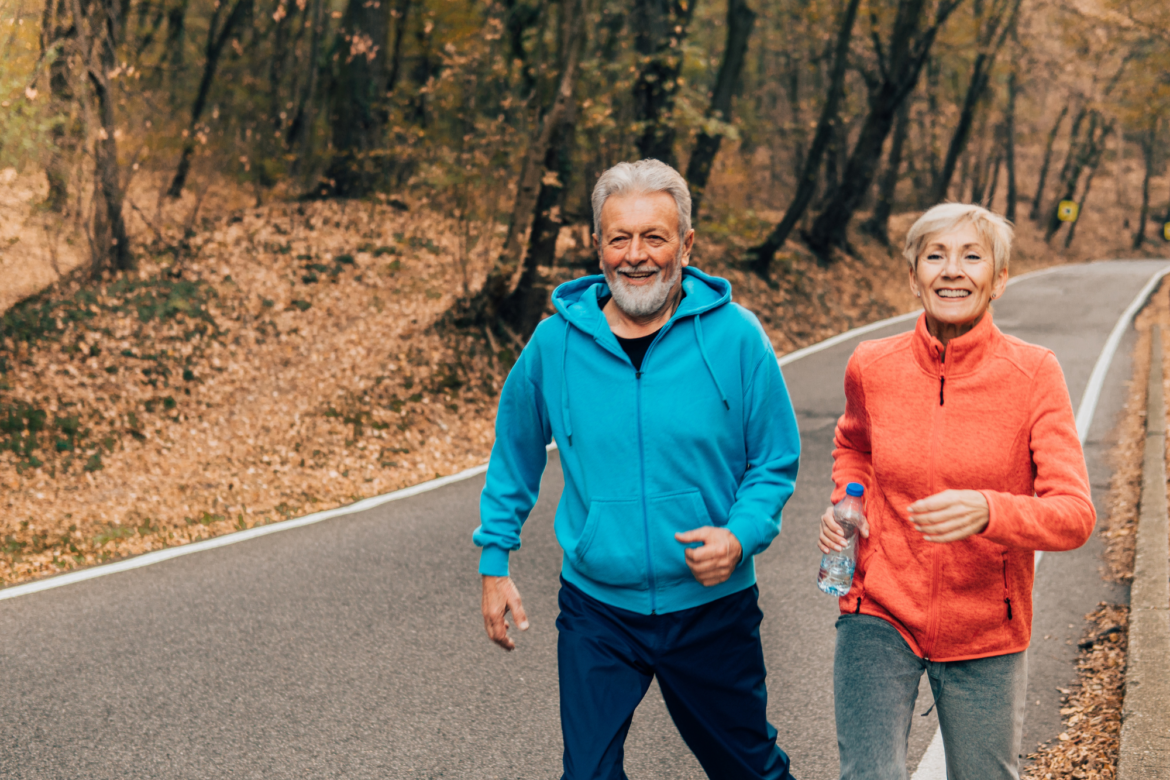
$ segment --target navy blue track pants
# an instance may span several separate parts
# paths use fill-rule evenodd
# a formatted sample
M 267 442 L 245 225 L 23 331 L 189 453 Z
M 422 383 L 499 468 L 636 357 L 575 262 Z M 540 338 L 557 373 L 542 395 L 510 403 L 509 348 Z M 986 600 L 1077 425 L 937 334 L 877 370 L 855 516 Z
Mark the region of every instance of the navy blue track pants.
M 644 615 L 603 604 L 562 579 L 557 622 L 561 717 L 564 741 L 564 780 L 627 780 L 623 767 L 624 743 L 636 708 L 656 675 L 666 704 L 679 732 L 710 778 L 717 780 L 791 780 L 788 757 L 776 744 L 776 731 L 766 719 L 766 675 L 759 630 L 762 614 L 757 605 L 758 590 L 755 586 L 699 607 L 660 615 Z

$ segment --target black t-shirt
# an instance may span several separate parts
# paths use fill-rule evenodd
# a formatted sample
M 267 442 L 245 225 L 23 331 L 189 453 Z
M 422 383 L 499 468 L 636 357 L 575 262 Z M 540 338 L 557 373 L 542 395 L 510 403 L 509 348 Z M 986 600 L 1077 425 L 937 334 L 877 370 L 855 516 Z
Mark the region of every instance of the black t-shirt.
M 658 334 L 659 330 L 645 336 L 633 338 L 625 338 L 615 335 L 619 344 L 629 357 L 636 370 L 640 371 L 646 353 L 650 345 Z
M 661 329 L 642 337 L 630 338 L 624 338 L 614 334 L 620 345 L 632 362 L 636 370 L 640 371 L 646 353 L 650 345 Z M 599 308 L 603 309 L 610 299 L 611 295 L 604 295 L 598 299 Z

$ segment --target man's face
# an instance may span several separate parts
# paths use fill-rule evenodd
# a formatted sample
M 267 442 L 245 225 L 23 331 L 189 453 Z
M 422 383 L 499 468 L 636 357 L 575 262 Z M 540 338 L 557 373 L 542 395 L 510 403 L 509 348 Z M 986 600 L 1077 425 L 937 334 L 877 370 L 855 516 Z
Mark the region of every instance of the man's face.
M 681 282 L 681 268 L 688 265 L 694 234 L 692 229 L 684 236 L 679 236 L 677 207 L 672 196 L 666 192 L 609 196 L 601 212 L 602 235 L 593 237 L 599 252 L 600 267 L 606 278 L 615 302 L 622 311 L 631 316 L 646 317 L 660 312 Z

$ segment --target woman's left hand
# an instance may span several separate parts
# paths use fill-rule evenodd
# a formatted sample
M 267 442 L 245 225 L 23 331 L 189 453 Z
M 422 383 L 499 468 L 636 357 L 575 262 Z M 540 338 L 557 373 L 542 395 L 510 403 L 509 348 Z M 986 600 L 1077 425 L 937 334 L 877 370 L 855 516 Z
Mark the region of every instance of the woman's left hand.
M 984 494 L 974 490 L 946 490 L 915 502 L 908 507 L 910 519 L 926 541 L 942 543 L 957 541 L 983 531 L 989 523 L 989 508 Z

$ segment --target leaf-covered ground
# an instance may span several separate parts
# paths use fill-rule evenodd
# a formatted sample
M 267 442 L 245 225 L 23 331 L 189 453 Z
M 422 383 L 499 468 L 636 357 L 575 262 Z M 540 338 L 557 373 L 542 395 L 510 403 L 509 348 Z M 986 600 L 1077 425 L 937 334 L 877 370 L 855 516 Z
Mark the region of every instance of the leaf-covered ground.
M 9 310 L 0 321 L 0 581 L 5 584 L 310 512 L 461 470 L 482 461 L 491 445 L 494 395 L 506 355 L 489 357 L 477 340 L 441 339 L 426 328 L 460 290 L 457 268 L 437 220 L 407 218 L 393 208 L 316 203 L 238 212 L 190 239 L 189 260 L 145 264 L 143 273 L 88 286 L 54 290 Z

